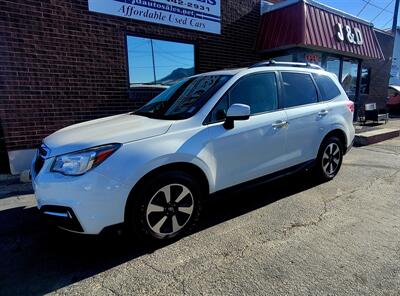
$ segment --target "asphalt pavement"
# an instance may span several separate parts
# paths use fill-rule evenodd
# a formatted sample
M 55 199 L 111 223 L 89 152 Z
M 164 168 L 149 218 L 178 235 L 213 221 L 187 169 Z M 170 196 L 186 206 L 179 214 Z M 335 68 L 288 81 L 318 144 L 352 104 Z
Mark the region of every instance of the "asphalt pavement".
M 19 184 L 15 178 L 0 177 L 0 295 L 38 295 L 49 293 L 64 295 L 268 295 L 400 295 L 400 138 L 378 144 L 353 149 L 346 157 L 339 175 L 331 182 L 318 184 L 307 174 L 300 174 L 241 192 L 219 196 L 206 204 L 202 222 L 197 232 L 171 244 L 162 246 L 146 246 L 117 233 L 111 233 L 101 236 L 85 236 L 72 234 L 50 227 L 38 217 L 30 184 Z

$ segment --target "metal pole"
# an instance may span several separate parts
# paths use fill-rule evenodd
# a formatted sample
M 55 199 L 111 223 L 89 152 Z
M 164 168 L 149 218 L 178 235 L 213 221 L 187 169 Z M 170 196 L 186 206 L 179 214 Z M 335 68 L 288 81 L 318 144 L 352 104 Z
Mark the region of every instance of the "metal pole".
M 397 27 L 397 21 L 398 17 L 399 9 L 400 0 L 396 0 L 394 14 L 393 21 L 392 32 L 395 36 L 396 33 Z
M 154 40 L 150 39 L 151 46 L 152 56 L 153 69 L 154 83 L 157 84 L 156 76 L 155 65 L 154 50 L 153 45 L 153 41 Z

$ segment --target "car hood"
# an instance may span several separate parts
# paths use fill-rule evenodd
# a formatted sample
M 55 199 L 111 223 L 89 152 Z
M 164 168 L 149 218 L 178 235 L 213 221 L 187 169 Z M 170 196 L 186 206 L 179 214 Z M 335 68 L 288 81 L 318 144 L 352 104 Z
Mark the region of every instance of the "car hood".
M 50 157 L 62 154 L 89 148 L 101 145 L 113 143 L 125 143 L 152 137 L 166 133 L 174 121 L 166 120 L 153 119 L 128 113 L 109 117 L 102 118 L 73 125 L 67 127 L 57 131 L 44 139 L 44 144 L 49 148 L 50 152 L 46 157 Z

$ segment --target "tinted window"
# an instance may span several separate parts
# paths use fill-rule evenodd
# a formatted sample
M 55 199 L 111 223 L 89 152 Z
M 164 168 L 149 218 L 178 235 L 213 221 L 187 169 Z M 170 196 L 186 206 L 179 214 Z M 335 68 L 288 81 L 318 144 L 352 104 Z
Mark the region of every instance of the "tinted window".
M 313 74 L 313 76 L 319 89 L 321 95 L 321 99 L 324 101 L 330 100 L 340 95 L 340 91 L 334 82 L 327 76 L 323 75 Z
M 274 73 L 263 73 L 248 76 L 241 79 L 229 92 L 229 104 L 242 103 L 250 106 L 251 114 L 261 113 L 262 112 L 271 111 L 277 109 L 278 105 L 277 87 L 276 78 Z
M 289 107 L 314 103 L 316 103 L 318 100 L 317 92 L 313 81 L 310 75 L 303 73 L 299 73 L 283 72 L 282 74 L 284 95 L 284 106 L 288 108 Z
M 210 122 L 216 122 L 222 120 L 226 117 L 227 110 L 229 105 L 228 95 L 225 95 L 216 105 L 211 113 L 210 120 Z
M 368 68 L 363 67 L 361 70 L 361 77 L 360 90 L 360 94 L 369 94 L 370 75 L 371 70 Z

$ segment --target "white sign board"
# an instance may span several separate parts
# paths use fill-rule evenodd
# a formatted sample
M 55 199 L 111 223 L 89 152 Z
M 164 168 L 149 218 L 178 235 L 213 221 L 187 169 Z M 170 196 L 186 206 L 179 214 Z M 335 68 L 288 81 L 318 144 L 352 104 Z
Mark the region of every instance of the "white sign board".
M 89 0 L 88 2 L 90 11 L 130 18 L 137 20 L 168 25 L 183 28 L 212 33 L 221 34 L 221 29 L 220 0 L 159 0 L 155 1 L 149 0 Z

